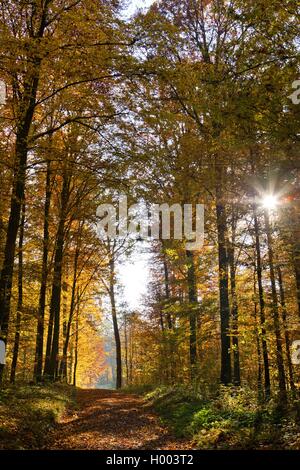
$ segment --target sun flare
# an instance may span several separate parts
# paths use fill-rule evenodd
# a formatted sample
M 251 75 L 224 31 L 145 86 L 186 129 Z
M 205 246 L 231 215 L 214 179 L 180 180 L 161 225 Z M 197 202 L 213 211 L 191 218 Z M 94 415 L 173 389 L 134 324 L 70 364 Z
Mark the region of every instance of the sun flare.
M 278 203 L 278 199 L 275 195 L 271 194 L 267 194 L 269 195 L 265 195 L 263 199 L 262 204 L 264 208 L 269 210 L 273 210 L 277 207 Z

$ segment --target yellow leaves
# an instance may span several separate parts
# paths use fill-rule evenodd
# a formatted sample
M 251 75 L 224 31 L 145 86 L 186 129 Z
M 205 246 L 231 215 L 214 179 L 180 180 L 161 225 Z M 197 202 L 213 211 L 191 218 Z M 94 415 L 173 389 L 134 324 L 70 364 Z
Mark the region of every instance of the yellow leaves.
M 174 260 L 179 259 L 178 251 L 175 249 L 169 248 L 168 247 L 165 251 L 168 258 L 171 260 L 173 259 Z
M 262 113 L 256 113 L 254 116 L 255 123 L 256 122 L 261 122 L 263 120 L 264 116 Z
M 86 386 L 93 387 L 96 383 L 101 374 L 106 367 L 105 360 L 105 355 L 103 341 L 100 332 L 96 330 L 88 320 L 83 310 L 83 318 L 81 315 L 78 343 L 78 363 L 77 374 L 76 374 L 78 386 Z

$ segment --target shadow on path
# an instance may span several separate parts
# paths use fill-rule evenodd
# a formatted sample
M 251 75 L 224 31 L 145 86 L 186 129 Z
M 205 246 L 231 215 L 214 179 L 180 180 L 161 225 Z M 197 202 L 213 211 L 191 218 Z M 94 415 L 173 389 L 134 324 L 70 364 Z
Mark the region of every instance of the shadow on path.
M 191 443 L 186 440 L 176 438 L 161 424 L 158 416 L 144 402 L 142 398 L 134 395 L 127 395 L 121 392 L 111 390 L 87 389 L 77 389 L 78 412 L 66 415 L 58 425 L 50 444 L 47 448 L 68 450 L 73 449 L 82 450 L 86 449 L 93 450 L 128 450 L 133 449 L 146 450 L 170 449 L 181 450 L 187 450 L 192 448 Z

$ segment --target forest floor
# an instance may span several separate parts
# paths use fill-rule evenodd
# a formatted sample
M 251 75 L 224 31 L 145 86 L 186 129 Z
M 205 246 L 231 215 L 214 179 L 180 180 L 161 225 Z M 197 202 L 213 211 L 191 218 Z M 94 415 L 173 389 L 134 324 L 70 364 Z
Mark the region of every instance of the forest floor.
M 57 383 L 40 385 L 19 384 L 0 389 L 0 449 L 13 450 L 31 449 L 68 450 L 161 450 L 220 449 L 258 449 L 262 450 L 281 449 L 300 450 L 300 403 L 298 399 L 290 400 L 289 406 L 284 413 L 279 412 L 275 402 L 259 405 L 252 390 L 232 388 L 220 389 L 215 395 L 205 399 L 193 390 L 182 386 L 166 387 L 161 386 L 150 391 L 134 390 L 120 391 L 97 389 L 76 389 L 70 386 Z
M 74 388 L 69 386 L 57 383 L 57 384 L 39 386 L 26 384 L 10 385 L 0 389 L 0 450 L 17 450 L 40 449 L 45 448 L 51 435 L 57 424 L 68 409 L 75 406 Z
M 86 389 L 77 389 L 77 405 L 76 410 L 70 409 L 61 419 L 53 431 L 47 448 L 69 450 L 75 449 L 80 450 L 129 450 L 136 449 L 143 450 L 147 449 L 152 450 L 164 449 L 187 450 L 193 447 L 192 443 L 188 440 L 183 438 L 177 438 L 162 424 L 158 416 L 142 397 L 112 390 Z

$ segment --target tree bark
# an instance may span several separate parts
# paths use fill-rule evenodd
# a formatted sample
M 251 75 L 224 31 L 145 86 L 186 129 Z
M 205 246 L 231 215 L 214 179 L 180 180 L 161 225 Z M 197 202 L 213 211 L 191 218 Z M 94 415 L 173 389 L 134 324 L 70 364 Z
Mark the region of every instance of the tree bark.
M 23 305 L 23 245 L 24 235 L 25 213 L 25 203 L 23 200 L 22 209 L 22 213 L 19 234 L 18 257 L 18 296 L 16 318 L 16 328 L 14 342 L 12 363 L 11 368 L 10 379 L 10 383 L 15 383 L 15 378 L 17 366 L 19 350 L 20 338 L 21 320 Z
M 238 320 L 238 306 L 236 288 L 236 277 L 235 254 L 235 227 L 234 214 L 232 210 L 232 239 L 228 250 L 230 271 L 230 277 L 231 299 L 231 328 L 233 351 L 233 385 L 239 386 L 241 382 L 240 373 L 239 341 Z
M 56 238 L 56 243 L 54 261 L 54 267 L 51 299 L 50 304 L 50 320 L 53 320 L 53 335 L 50 356 L 47 356 L 46 359 L 44 375 L 48 377 L 50 380 L 54 381 L 57 375 L 59 346 L 60 322 L 61 287 L 62 283 L 62 276 L 63 254 L 65 238 L 65 226 L 68 200 L 69 196 L 69 189 L 70 179 L 66 169 L 63 174 L 63 184 L 61 196 L 61 203 L 59 221 Z
M 116 388 L 119 389 L 122 387 L 122 366 L 121 345 L 120 336 L 117 315 L 114 286 L 114 274 L 115 268 L 114 255 L 115 254 L 111 253 L 111 258 L 109 264 L 110 271 L 109 292 L 110 299 L 114 333 L 116 353 Z
M 226 246 L 227 220 L 225 207 L 223 199 L 223 177 L 222 162 L 216 162 L 216 211 L 217 225 L 218 247 L 219 273 L 219 295 L 220 307 L 221 329 L 221 374 L 220 379 L 222 384 L 227 385 L 231 382 L 232 376 L 231 369 L 230 346 L 230 338 L 229 334 L 230 322 L 230 312 L 228 286 L 228 260 Z
M 285 293 L 283 283 L 282 274 L 280 266 L 277 266 L 278 282 L 279 285 L 280 301 L 282 313 L 282 320 L 284 331 L 285 345 L 287 362 L 289 374 L 289 382 L 291 390 L 295 392 L 295 386 L 293 374 L 293 367 L 291 358 L 290 347 L 290 339 L 288 330 L 287 319 L 287 312 L 285 298 Z
M 254 266 L 253 279 L 254 304 L 254 311 L 255 333 L 256 340 L 257 356 L 257 360 L 258 364 L 257 371 L 257 379 L 258 399 L 259 403 L 263 401 L 262 377 L 263 368 L 262 355 L 260 341 L 259 328 L 257 310 L 258 305 L 257 300 L 256 276 L 256 265 Z
M 165 253 L 164 254 L 163 263 L 164 271 L 165 291 L 165 295 L 167 303 L 169 302 L 170 298 L 170 290 L 169 273 L 168 266 Z M 167 324 L 170 331 L 172 328 L 172 319 L 170 313 L 167 308 Z
M 297 294 L 298 314 L 300 319 L 300 212 L 299 208 L 297 204 L 291 208 L 291 221 L 290 221 L 292 228 L 292 241 L 291 239 L 293 259 Z
M 190 360 L 190 368 L 191 380 L 195 379 L 196 375 L 197 359 L 197 310 L 198 304 L 196 282 L 195 271 L 194 256 L 191 251 L 187 250 L 186 252 L 187 262 L 187 276 L 188 286 L 189 308 L 190 309 L 189 316 L 189 325 L 190 331 L 189 338 Z
M 54 311 L 52 310 L 49 315 L 48 327 L 47 336 L 46 348 L 45 359 L 43 377 L 46 379 L 49 373 L 49 368 L 51 351 L 53 336 L 54 316 Z
M 66 378 L 67 374 L 67 356 L 70 337 L 72 322 L 76 305 L 76 296 L 77 280 L 78 262 L 80 250 L 80 243 L 79 241 L 80 235 L 77 240 L 77 244 L 74 258 L 73 277 L 70 308 L 68 320 L 66 327 L 65 341 L 64 342 L 62 359 L 60 367 L 60 372 L 59 374 L 62 379 Z
M 48 272 L 49 235 L 49 218 L 51 199 L 51 162 L 48 158 L 47 163 L 45 195 L 44 218 L 43 241 L 43 252 L 42 265 L 41 280 L 39 300 L 39 304 L 37 324 L 35 357 L 34 378 L 37 382 L 40 382 L 42 378 L 43 358 L 44 328 L 44 321 L 46 300 L 46 296 Z
M 77 379 L 78 356 L 79 336 L 79 311 L 80 307 L 79 296 L 79 291 L 77 291 L 77 299 L 76 314 L 75 329 L 75 342 L 74 361 L 73 380 L 73 386 L 76 387 Z
M 278 380 L 280 396 L 280 403 L 285 405 L 287 401 L 286 386 L 284 366 L 282 346 L 282 340 L 281 336 L 279 315 L 278 302 L 276 287 L 276 283 L 274 265 L 274 258 L 272 242 L 272 237 L 269 217 L 269 213 L 265 209 L 264 214 L 266 231 L 267 237 L 269 265 L 271 286 L 272 298 L 272 304 L 273 322 L 276 341 L 276 358 L 278 374 Z
M 9 322 L 14 261 L 15 255 L 17 234 L 20 222 L 21 209 L 24 197 L 25 183 L 28 149 L 28 140 L 36 103 L 36 99 L 39 82 L 41 61 L 38 48 L 36 48 L 34 53 L 30 58 L 30 67 L 24 80 L 24 90 L 18 108 L 19 115 L 16 127 L 16 137 L 14 167 L 13 183 L 10 207 L 10 211 L 5 242 L 3 267 L 0 276 L 0 322 L 1 334 L 6 344 Z M 40 39 L 44 36 L 48 6 L 48 2 L 46 2 L 42 10 L 34 9 L 33 16 L 40 14 L 39 18 L 31 18 L 37 26 L 36 31 L 32 33 L 31 38 Z M 0 383 L 2 376 L 4 367 L 0 367 Z
M 239 343 L 238 320 L 238 307 L 236 291 L 235 267 L 234 262 L 234 254 L 232 253 L 228 256 L 230 256 L 230 275 L 231 297 L 231 331 L 232 335 L 233 357 L 233 385 L 239 386 L 241 382 L 240 373 Z
M 270 400 L 271 390 L 269 362 L 268 348 L 266 339 L 265 316 L 265 306 L 263 286 L 262 279 L 262 263 L 261 259 L 260 236 L 260 229 L 257 214 L 256 204 L 253 205 L 254 221 L 255 242 L 256 256 L 256 271 L 259 297 L 260 313 L 261 338 L 262 344 L 262 350 L 264 369 L 264 385 L 265 399 Z
M 127 322 L 127 315 L 125 312 L 124 319 L 124 340 L 125 354 L 125 358 L 126 376 L 126 384 L 128 387 L 129 383 L 129 372 L 128 353 L 128 341 Z

